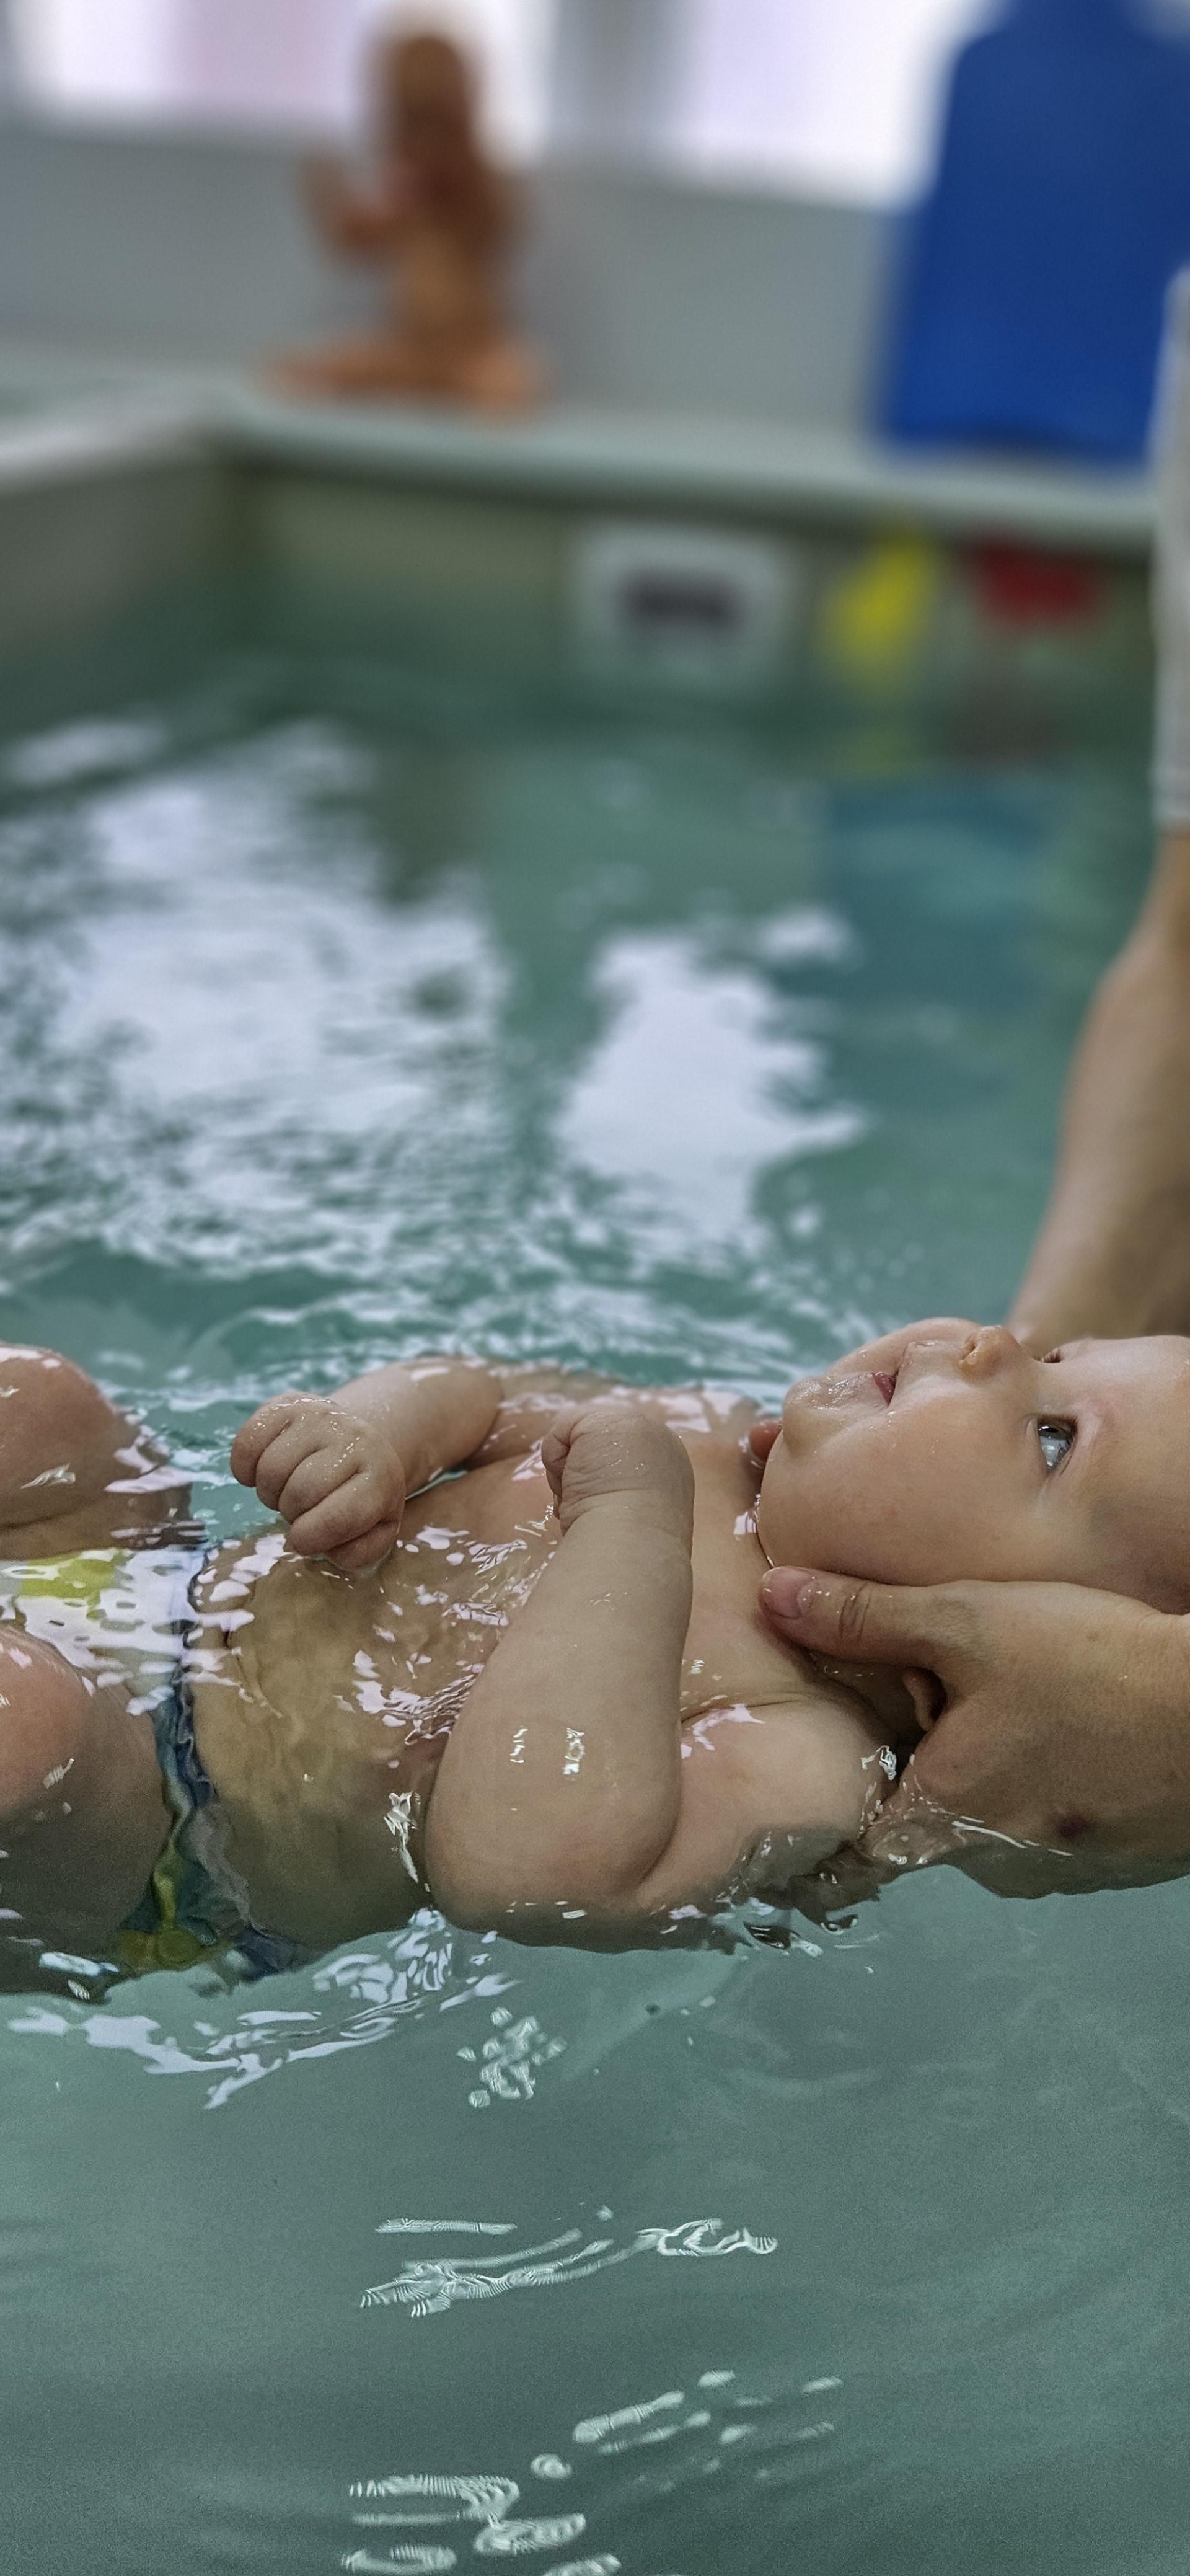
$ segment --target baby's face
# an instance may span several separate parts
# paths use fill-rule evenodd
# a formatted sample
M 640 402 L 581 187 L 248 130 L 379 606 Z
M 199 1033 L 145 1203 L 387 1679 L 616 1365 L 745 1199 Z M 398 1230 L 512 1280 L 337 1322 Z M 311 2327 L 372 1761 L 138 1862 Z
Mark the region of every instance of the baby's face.
M 945 1321 L 890 1334 L 790 1389 L 762 1483 L 757 1528 L 772 1562 L 802 1564 L 881 1581 L 929 1584 L 967 1578 L 1071 1581 L 1120 1592 L 1167 1610 L 1190 1609 L 1190 1341 L 1179 1337 L 1070 1343 L 1043 1360 L 1033 1359 L 1006 1329 Z

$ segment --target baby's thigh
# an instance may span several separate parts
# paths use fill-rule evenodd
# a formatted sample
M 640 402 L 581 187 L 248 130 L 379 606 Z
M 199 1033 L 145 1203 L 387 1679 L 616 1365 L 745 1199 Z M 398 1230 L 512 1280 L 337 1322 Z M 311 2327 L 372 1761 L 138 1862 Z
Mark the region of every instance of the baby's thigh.
M 91 1699 L 81 1677 L 55 1647 L 16 1628 L 0 1630 L 0 1691 L 5 1721 L 0 1736 L 0 1824 L 7 1826 L 26 1818 L 33 1823 L 49 1802 L 53 1785 L 75 1769 L 87 1730 Z

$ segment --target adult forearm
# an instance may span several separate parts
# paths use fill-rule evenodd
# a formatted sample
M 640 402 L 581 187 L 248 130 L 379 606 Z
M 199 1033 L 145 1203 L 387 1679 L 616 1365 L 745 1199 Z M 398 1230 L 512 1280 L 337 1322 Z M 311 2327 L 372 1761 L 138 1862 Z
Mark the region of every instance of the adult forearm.
M 1011 1317 L 1014 1329 L 1035 1348 L 1044 1349 L 1081 1334 L 1125 1334 L 1190 1329 L 1190 830 L 1166 833 L 1145 906 L 1135 931 L 1092 1002 L 1068 1085 L 1056 1181 Z
M 539 1915 L 550 1908 L 611 1910 L 638 1888 L 672 1838 L 679 1804 L 681 1662 L 692 1594 L 689 1543 L 647 1496 L 615 1496 L 586 1511 L 567 1533 L 538 1585 L 474 1686 L 457 1720 L 434 1787 L 427 1819 L 427 1866 L 434 1894 L 452 1920 L 486 1925 L 520 1909 Z

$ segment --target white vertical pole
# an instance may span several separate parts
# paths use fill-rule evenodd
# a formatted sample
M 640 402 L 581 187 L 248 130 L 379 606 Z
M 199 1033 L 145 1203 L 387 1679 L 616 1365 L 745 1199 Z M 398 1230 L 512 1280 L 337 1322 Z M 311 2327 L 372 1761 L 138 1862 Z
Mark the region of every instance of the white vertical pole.
M 9 0 L 0 0 L 0 114 L 12 114 L 19 100 L 19 63 Z

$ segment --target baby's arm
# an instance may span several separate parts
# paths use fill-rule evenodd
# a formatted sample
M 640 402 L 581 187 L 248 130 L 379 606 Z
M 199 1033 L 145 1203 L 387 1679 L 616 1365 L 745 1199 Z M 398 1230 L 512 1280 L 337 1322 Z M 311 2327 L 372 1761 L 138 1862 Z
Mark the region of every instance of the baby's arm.
M 470 1693 L 453 1730 L 429 1801 L 425 1847 L 431 1889 L 452 1920 L 521 1937 L 602 1946 L 664 1932 L 677 1914 L 709 1911 L 723 1898 L 786 1887 L 859 1831 L 884 1782 L 874 1735 L 849 1692 L 816 1682 L 788 1706 L 715 1710 L 684 1731 L 680 1724 L 680 1679 L 691 1592 L 689 1465 L 680 1442 L 649 1414 L 603 1403 L 562 1421 L 545 1441 L 544 1459 L 559 1497 L 563 1538 L 554 1558 Z
M 608 1403 L 557 1418 L 542 1453 L 558 1498 L 563 1541 L 470 1692 L 452 1731 L 429 1801 L 426 1828 L 427 1869 L 434 1896 L 452 1920 L 484 1927 L 512 1914 L 517 1932 L 569 1937 L 556 1916 L 623 1909 L 671 1838 L 679 1803 L 679 1685 L 691 1596 L 692 1473 L 677 1438 L 639 1410 Z
M 362 256 L 377 255 L 395 241 L 401 226 L 397 208 L 380 192 L 371 193 L 351 183 L 341 162 L 331 156 L 314 156 L 307 163 L 304 176 L 307 201 L 316 226 L 328 246 L 341 254 Z
M 467 1464 L 480 1466 L 526 1455 L 545 1436 L 562 1406 L 586 1404 L 611 1391 L 615 1381 L 596 1372 L 574 1372 L 559 1365 L 516 1363 L 500 1366 L 501 1401 L 484 1439 Z
M 640 1388 L 595 1372 L 579 1372 L 560 1367 L 518 1363 L 499 1367 L 503 1394 L 496 1417 L 478 1452 L 467 1463 L 473 1466 L 524 1455 L 545 1437 L 562 1404 L 583 1405 L 610 1395 L 687 1436 L 737 1429 L 741 1435 L 755 1419 L 756 1407 L 750 1400 L 703 1387 Z
M 406 1496 L 473 1454 L 489 1429 L 500 1401 L 500 1380 L 478 1361 L 430 1356 L 365 1374 L 325 1397 L 295 1393 L 269 1399 L 240 1429 L 231 1448 L 232 1471 L 240 1482 L 254 1486 L 262 1502 L 289 1522 L 290 1543 L 299 1555 L 326 1555 L 342 1572 L 362 1571 L 379 1563 L 395 1543 Z

